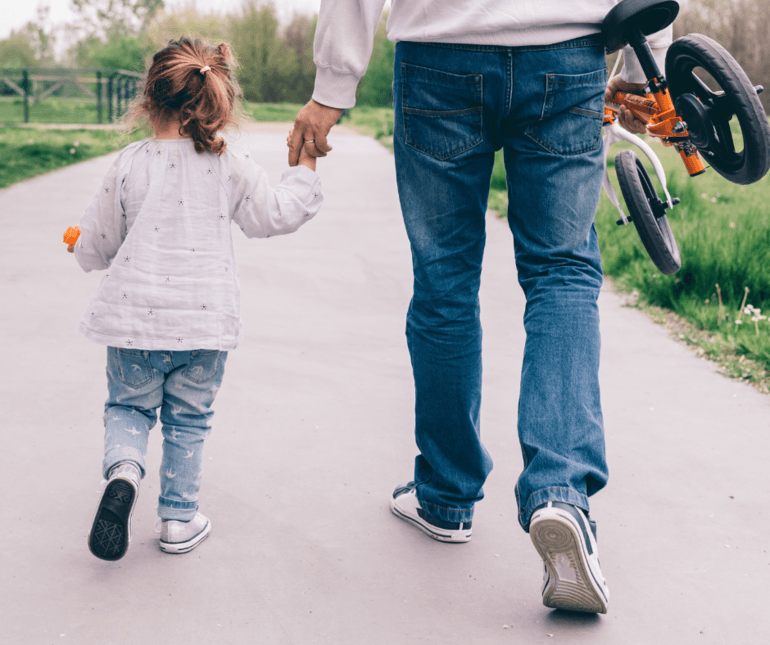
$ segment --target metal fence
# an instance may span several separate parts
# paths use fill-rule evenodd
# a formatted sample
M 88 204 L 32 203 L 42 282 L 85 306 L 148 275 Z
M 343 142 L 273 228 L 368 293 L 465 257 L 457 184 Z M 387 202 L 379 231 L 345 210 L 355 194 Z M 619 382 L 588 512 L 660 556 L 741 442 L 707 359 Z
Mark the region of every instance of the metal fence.
M 141 75 L 135 72 L 119 69 L 78 69 L 56 68 L 46 69 L 37 68 L 33 69 L 0 69 L 0 92 L 21 96 L 23 100 L 24 123 L 30 123 L 30 103 L 35 105 L 52 96 L 79 94 L 96 100 L 97 123 L 109 123 L 115 122 L 125 111 L 129 103 L 137 94 Z

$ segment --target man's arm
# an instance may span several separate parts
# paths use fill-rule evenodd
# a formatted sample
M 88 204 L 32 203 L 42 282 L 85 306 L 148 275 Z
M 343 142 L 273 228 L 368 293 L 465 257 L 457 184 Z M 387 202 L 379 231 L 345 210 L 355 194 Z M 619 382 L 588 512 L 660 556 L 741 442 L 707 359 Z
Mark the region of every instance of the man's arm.
M 295 166 L 303 146 L 312 157 L 324 157 L 333 148 L 327 144 L 327 135 L 345 109 L 355 106 L 355 93 L 359 82 L 365 73 L 372 53 L 374 35 L 380 20 L 385 0 L 322 0 L 314 40 L 314 60 L 317 70 L 313 96 L 296 117 L 294 130 L 289 143 L 289 166 Z

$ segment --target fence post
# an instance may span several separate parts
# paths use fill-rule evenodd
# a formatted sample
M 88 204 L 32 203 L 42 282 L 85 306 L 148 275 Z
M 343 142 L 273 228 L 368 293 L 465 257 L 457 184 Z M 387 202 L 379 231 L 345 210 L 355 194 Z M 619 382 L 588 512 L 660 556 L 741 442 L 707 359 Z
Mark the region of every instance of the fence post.
M 102 125 L 102 84 L 101 71 L 98 69 L 96 73 L 97 85 L 96 89 L 97 93 L 97 109 L 98 123 Z
M 29 122 L 29 74 L 27 69 L 23 69 L 23 75 L 22 86 L 24 94 L 23 93 L 24 116 L 24 122 L 27 123 Z
M 107 87 L 108 118 L 108 122 L 111 123 L 113 122 L 113 99 L 112 101 L 113 93 L 113 79 L 114 75 L 111 74 L 108 78 Z

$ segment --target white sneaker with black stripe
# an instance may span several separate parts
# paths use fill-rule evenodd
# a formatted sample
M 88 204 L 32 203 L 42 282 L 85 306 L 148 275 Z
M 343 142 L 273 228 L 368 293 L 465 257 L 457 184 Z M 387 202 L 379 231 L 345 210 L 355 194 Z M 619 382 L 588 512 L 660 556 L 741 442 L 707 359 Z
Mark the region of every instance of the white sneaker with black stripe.
M 159 547 L 164 553 L 177 554 L 187 553 L 195 548 L 209 535 L 211 528 L 211 521 L 199 511 L 192 520 L 186 522 L 174 520 L 161 520 Z
M 441 542 L 462 543 L 467 542 L 471 539 L 472 527 L 472 521 L 460 522 L 453 522 L 445 521 L 430 514 L 422 509 L 416 495 L 416 485 L 413 481 L 407 484 L 396 488 L 391 499 L 391 509 L 394 515 L 407 522 L 411 523 L 432 538 Z
M 528 531 L 532 542 L 543 560 L 545 567 L 542 595 L 544 606 L 567 610 L 607 614 L 609 591 L 601 571 L 598 555 L 596 537 L 596 526 L 582 510 L 570 504 L 559 502 L 549 502 L 533 511 Z

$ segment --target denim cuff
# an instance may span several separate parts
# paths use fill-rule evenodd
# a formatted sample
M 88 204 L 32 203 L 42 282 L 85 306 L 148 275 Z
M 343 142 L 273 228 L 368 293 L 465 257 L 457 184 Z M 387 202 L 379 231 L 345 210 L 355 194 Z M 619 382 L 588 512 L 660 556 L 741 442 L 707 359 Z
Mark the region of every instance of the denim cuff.
M 425 502 L 419 498 L 419 491 L 418 494 L 418 500 L 422 509 L 428 513 L 442 520 L 450 522 L 468 522 L 472 520 L 474 510 L 472 506 L 470 509 L 453 509 Z
M 530 496 L 524 509 L 519 509 L 518 520 L 525 532 L 529 533 L 529 524 L 531 516 L 535 508 L 550 501 L 557 501 L 571 504 L 580 508 L 587 513 L 589 512 L 589 504 L 586 496 L 568 488 L 562 487 L 554 487 L 540 490 Z
M 164 520 L 190 521 L 194 518 L 198 509 L 198 501 L 181 502 L 172 500 L 159 495 L 158 502 L 158 516 Z
M 118 463 L 125 461 L 131 461 L 136 463 L 139 468 L 142 479 L 145 475 L 144 460 L 144 456 L 139 450 L 129 446 L 121 446 L 114 448 L 110 448 L 105 455 L 102 466 L 102 474 L 104 479 L 108 479 L 109 471 Z

